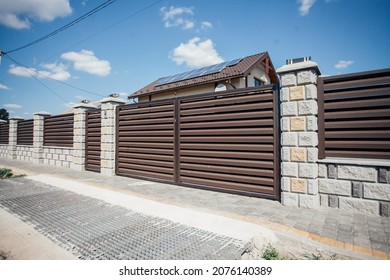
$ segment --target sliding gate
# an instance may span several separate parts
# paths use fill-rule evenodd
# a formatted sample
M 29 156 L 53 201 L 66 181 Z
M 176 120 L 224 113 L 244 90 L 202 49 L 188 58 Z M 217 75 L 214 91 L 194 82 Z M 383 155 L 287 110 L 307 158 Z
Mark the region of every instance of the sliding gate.
M 190 96 L 167 100 L 119 106 L 117 110 L 117 154 L 116 173 L 120 175 L 165 181 L 183 185 L 249 195 L 279 199 L 279 165 L 278 92 L 271 85 L 255 88 Z

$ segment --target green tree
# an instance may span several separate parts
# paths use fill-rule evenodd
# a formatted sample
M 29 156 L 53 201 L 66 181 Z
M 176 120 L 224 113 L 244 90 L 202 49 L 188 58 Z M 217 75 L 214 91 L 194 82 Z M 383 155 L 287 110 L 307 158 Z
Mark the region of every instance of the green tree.
M 1 110 L 0 108 L 0 119 L 2 120 L 6 120 L 6 122 L 9 118 L 9 114 L 6 109 L 2 108 Z

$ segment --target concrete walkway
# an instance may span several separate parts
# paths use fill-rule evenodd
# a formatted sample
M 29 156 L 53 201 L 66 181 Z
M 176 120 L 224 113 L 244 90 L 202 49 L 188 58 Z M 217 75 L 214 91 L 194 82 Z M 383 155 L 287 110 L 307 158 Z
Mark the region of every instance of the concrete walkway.
M 271 231 L 279 236 L 286 236 L 291 240 L 295 240 L 316 246 L 331 249 L 358 258 L 370 258 L 390 259 L 390 219 L 386 218 L 328 208 L 312 209 L 304 209 L 282 206 L 279 202 L 261 199 L 201 190 L 116 176 L 107 177 L 91 172 L 79 172 L 69 169 L 34 164 L 12 160 L 2 159 L 0 166 L 5 166 L 11 168 L 17 173 L 29 175 L 28 179 L 62 188 L 107 201 L 107 191 L 115 198 L 110 203 L 120 204 L 146 214 L 165 218 L 183 224 L 224 235 L 246 241 L 257 233 L 264 233 L 267 239 L 272 238 Z M 230 223 L 238 225 L 232 232 Z M 119 202 L 125 196 L 131 203 L 125 201 Z M 188 219 L 192 216 L 198 219 Z M 246 228 L 240 228 L 243 224 Z

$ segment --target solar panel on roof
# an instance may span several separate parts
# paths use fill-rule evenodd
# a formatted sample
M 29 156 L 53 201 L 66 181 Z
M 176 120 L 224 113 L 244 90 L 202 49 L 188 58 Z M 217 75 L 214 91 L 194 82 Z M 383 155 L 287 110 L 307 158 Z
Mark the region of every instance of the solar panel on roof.
M 240 59 L 235 59 L 230 61 L 224 62 L 217 64 L 185 72 L 170 76 L 162 78 L 157 82 L 156 86 L 159 86 L 167 84 L 185 80 L 189 79 L 203 76 L 219 72 L 226 68 L 227 67 L 235 65 L 243 58 L 238 58 Z

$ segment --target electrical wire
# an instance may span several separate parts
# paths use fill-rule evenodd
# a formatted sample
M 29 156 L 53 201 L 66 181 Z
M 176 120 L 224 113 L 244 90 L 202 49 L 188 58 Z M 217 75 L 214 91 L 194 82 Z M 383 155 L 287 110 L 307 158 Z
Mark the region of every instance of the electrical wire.
M 29 73 L 29 75 L 43 85 L 40 81 L 28 71 L 25 69 L 29 69 L 29 70 L 34 72 L 39 75 L 44 77 L 62 84 L 77 90 L 94 95 L 101 97 L 105 97 L 104 95 L 89 91 L 72 85 L 56 79 L 54 79 L 51 77 L 41 73 L 36 70 L 32 68 L 30 68 L 17 61 L 12 58 L 7 54 L 3 54 L 4 56 L 5 57 L 13 62 L 19 66 L 22 67 L 25 72 Z
M 18 51 L 38 43 L 47 39 L 69 28 L 83 20 L 87 18 L 105 8 L 117 1 L 118 0 L 108 0 L 85 14 L 67 24 L 48 34 L 40 38 L 22 46 L 9 51 L 3 51 L 2 54 L 3 55 Z

